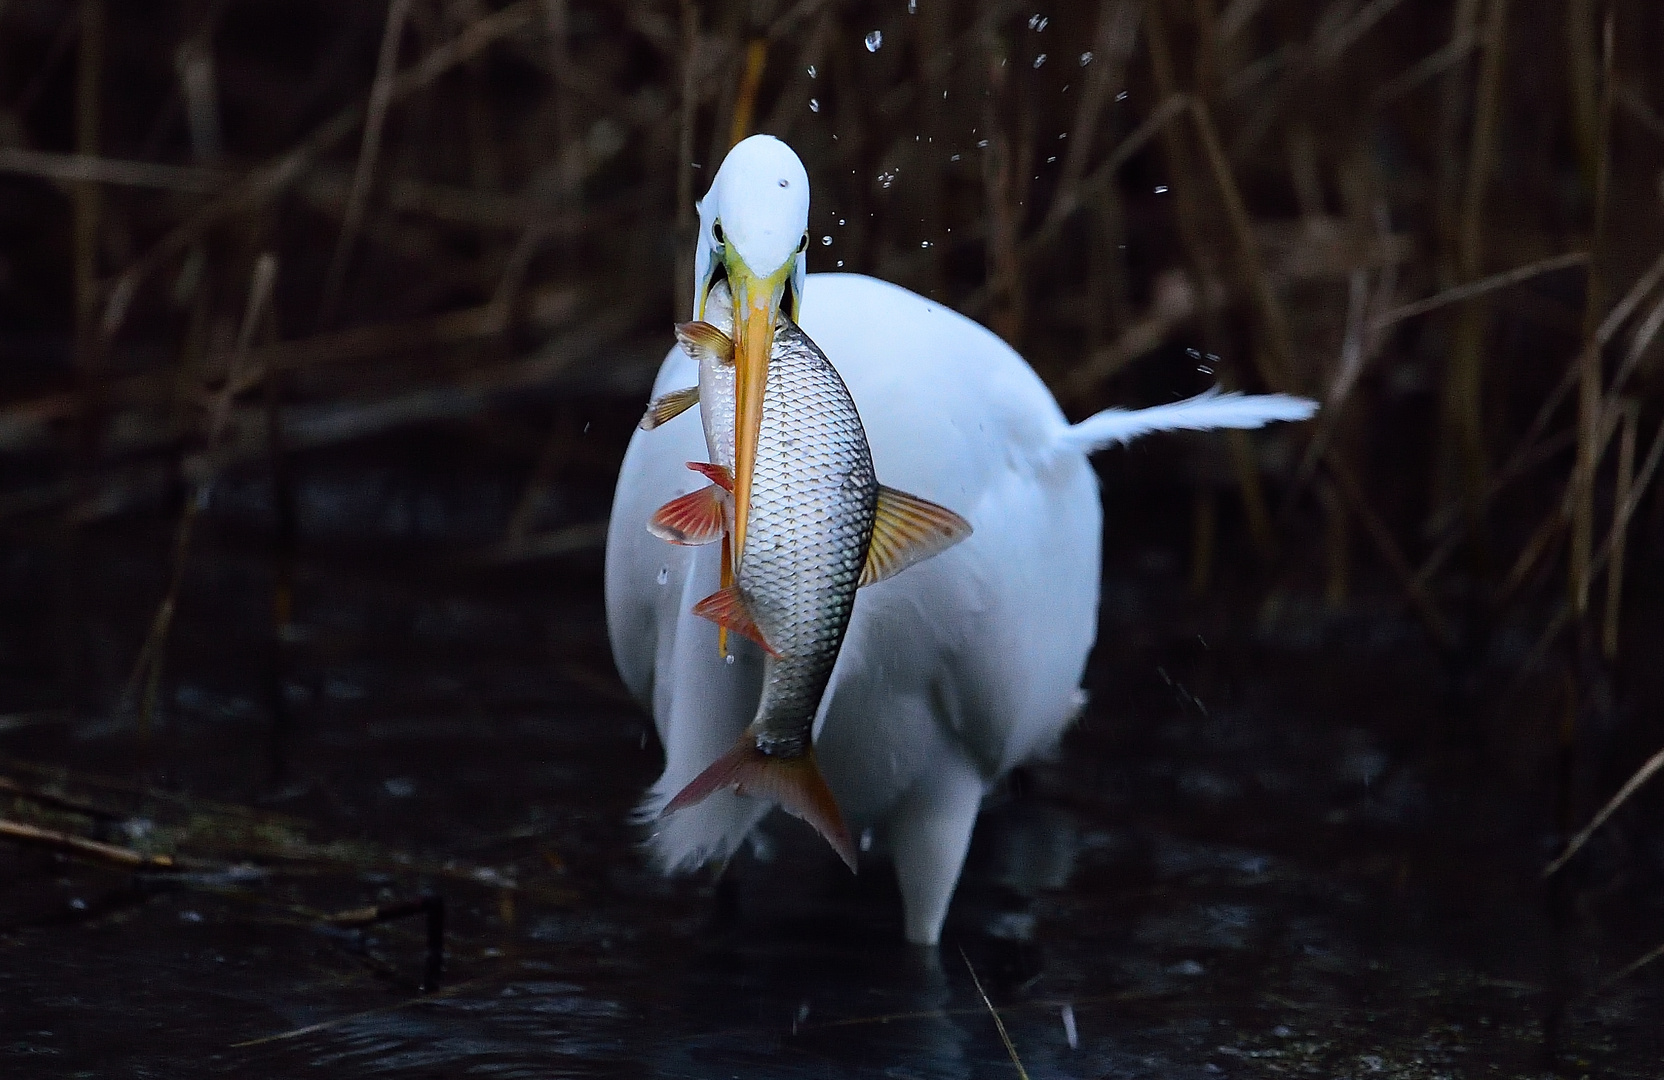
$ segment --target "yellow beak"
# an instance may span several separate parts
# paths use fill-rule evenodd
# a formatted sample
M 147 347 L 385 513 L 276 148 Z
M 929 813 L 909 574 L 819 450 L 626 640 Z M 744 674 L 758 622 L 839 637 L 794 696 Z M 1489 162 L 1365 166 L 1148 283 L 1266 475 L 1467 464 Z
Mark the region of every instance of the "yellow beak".
M 744 546 L 764 395 L 775 327 L 786 282 L 790 280 L 793 267 L 792 259 L 769 277 L 756 277 L 735 254 L 727 259 L 730 289 L 733 298 L 736 381 L 733 565 L 737 571 Z

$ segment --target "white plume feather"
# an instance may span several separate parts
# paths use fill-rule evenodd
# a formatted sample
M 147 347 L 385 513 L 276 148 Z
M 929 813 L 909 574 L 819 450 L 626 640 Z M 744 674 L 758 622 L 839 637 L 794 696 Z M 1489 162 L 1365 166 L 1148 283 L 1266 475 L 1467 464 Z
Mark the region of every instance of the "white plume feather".
M 1316 401 L 1282 394 L 1248 396 L 1238 392 L 1222 392 L 1216 387 L 1197 396 L 1174 403 L 1137 410 L 1106 409 L 1070 427 L 1063 436 L 1064 444 L 1090 453 L 1155 432 L 1175 430 L 1205 430 L 1225 428 L 1252 429 L 1277 421 L 1301 421 L 1313 416 L 1319 406 Z

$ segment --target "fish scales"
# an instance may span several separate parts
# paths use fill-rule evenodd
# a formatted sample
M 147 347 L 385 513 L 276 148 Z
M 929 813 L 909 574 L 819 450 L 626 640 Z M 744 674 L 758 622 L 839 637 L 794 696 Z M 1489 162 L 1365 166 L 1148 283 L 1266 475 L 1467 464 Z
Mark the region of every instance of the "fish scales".
M 874 527 L 879 490 L 864 430 L 850 393 L 824 354 L 790 320 L 782 320 L 776 332 L 765 388 L 745 548 L 739 560 L 737 583 L 762 634 L 779 655 L 767 659 L 762 697 L 752 726 L 759 748 L 773 756 L 794 757 L 810 750 L 814 717 L 842 644 Z

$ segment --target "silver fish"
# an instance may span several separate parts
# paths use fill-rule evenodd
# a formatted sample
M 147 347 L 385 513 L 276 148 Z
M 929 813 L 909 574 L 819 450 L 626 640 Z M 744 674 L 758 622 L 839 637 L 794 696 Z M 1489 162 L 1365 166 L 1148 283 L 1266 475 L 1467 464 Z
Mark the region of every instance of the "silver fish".
M 782 315 L 773 336 L 763 396 L 746 540 L 737 556 L 722 559 L 722 589 L 693 607 L 694 612 L 758 643 L 766 652 L 763 692 L 755 718 L 735 748 L 701 773 L 664 807 L 666 815 L 728 788 L 773 802 L 811 823 L 854 870 L 855 852 L 835 800 L 813 759 L 813 723 L 847 629 L 856 588 L 889 577 L 969 536 L 969 522 L 944 507 L 877 483 L 866 438 L 852 398 L 828 358 L 790 319 Z M 688 463 L 713 481 L 712 486 L 669 501 L 654 514 L 648 528 L 662 538 L 681 545 L 731 540 L 735 525 L 732 474 L 735 421 L 734 343 L 730 336 L 707 322 L 678 325 L 678 341 L 699 363 L 699 386 L 664 396 L 654 406 L 680 396 L 699 402 L 712 463 Z M 706 312 L 720 317 L 728 312 L 717 289 Z
M 782 319 L 775 332 L 765 385 L 746 541 L 737 557 L 734 583 L 697 604 L 693 611 L 757 642 L 766 652 L 763 690 L 755 718 L 735 748 L 696 777 L 664 810 L 671 813 L 726 788 L 773 801 L 815 826 L 853 870 L 856 853 L 835 801 L 813 758 L 813 723 L 842 643 L 872 541 L 880 492 L 865 434 L 852 398 L 826 356 L 790 320 Z

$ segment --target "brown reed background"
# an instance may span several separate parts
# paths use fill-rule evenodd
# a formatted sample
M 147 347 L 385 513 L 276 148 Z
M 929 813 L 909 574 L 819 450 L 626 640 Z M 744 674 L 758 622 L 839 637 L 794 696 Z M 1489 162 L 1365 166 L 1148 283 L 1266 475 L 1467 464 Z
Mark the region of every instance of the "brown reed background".
M 1233 582 L 1347 604 L 1402 605 L 1450 663 L 1458 704 L 1540 773 L 1560 763 L 1558 825 L 1569 832 L 1664 740 L 1654 656 L 1661 643 L 1660 349 L 1664 286 L 1664 7 L 1648 0 L 1122 0 L 972 4 L 961 0 L 583 0 L 320 2 L 313 0 L 8 0 L 0 7 L 0 522 L 14 538 L 49 538 L 72 556 L 86 531 L 157 513 L 176 520 L 168 589 L 139 637 L 119 706 L 149 716 L 205 491 L 227 469 L 285 471 L 294 452 L 462 418 L 488 439 L 494 411 L 524 395 L 607 397 L 634 409 L 689 297 L 693 202 L 736 137 L 765 130 L 793 143 L 813 178 L 811 269 L 870 272 L 940 299 L 984 322 L 1027 355 L 1070 412 L 1167 400 L 1210 384 L 1311 394 L 1326 405 L 1317 423 L 1162 461 L 1167 492 L 1130 505 L 1182 540 L 1192 592 L 1206 599 Z M 581 450 L 559 424 L 546 443 L 522 448 L 526 490 L 490 558 L 594 547 L 594 521 L 544 527 L 538 494 Z M 279 501 L 276 624 L 287 625 L 295 520 Z M 32 612 L 23 633 L 73 647 L 73 617 Z M 1501 629 L 1523 640 L 1506 665 L 1485 664 Z

